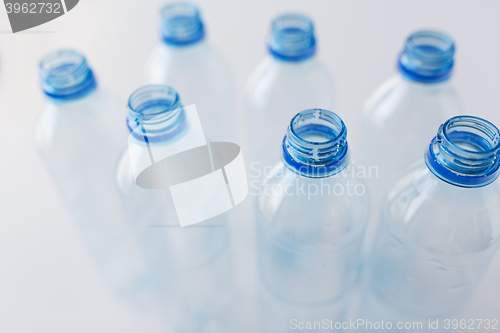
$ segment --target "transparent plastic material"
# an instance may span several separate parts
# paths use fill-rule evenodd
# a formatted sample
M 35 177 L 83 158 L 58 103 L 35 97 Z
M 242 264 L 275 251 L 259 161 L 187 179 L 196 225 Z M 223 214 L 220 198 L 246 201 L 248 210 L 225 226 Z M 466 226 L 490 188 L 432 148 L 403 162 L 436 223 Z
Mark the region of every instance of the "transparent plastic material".
M 330 111 L 313 109 L 300 112 L 291 122 L 283 143 L 283 161 L 276 165 L 265 179 L 257 200 L 256 208 L 258 256 L 260 287 L 261 332 L 286 332 L 293 331 L 298 322 L 320 322 L 324 325 L 323 319 L 329 320 L 324 331 L 335 331 L 329 322 L 343 321 L 356 277 L 356 272 L 365 225 L 369 214 L 369 203 L 367 190 L 362 180 L 348 163 L 349 157 L 346 139 L 347 131 L 341 119 Z
M 247 135 L 250 139 L 248 143 L 249 160 L 258 171 L 272 166 L 279 151 L 283 130 L 295 114 L 301 110 L 312 108 L 319 108 L 334 110 L 335 104 L 333 81 L 327 69 L 315 56 L 316 46 L 312 21 L 303 15 L 295 14 L 287 14 L 279 17 L 273 21 L 270 39 L 268 44 L 269 54 L 258 66 L 250 77 L 245 87 L 244 96 Z
M 235 81 L 229 62 L 205 37 L 204 27 L 198 10 L 195 6 L 185 3 L 179 3 L 166 6 L 161 13 L 163 39 L 156 47 L 151 55 L 145 68 L 145 81 L 149 84 L 163 84 L 174 87 L 182 97 L 184 105 L 196 104 L 197 109 L 208 141 L 239 142 L 239 115 L 236 105 Z
M 145 154 L 156 149 L 178 143 L 190 130 L 189 119 L 184 117 L 184 109 L 176 91 L 166 86 L 153 85 L 141 88 L 131 96 L 129 101 L 128 126 L 131 131 L 128 146 L 118 161 L 115 178 L 120 194 L 126 217 L 126 223 L 131 226 L 150 273 L 155 294 L 165 318 L 168 329 L 175 332 L 231 332 L 234 296 L 232 262 L 230 251 L 229 227 L 224 214 L 193 225 L 181 228 L 172 197 L 169 189 L 152 189 L 142 188 L 137 185 L 132 166 L 133 160 L 140 160 L 142 156 L 133 156 L 129 153 L 133 151 Z M 134 129 L 143 127 L 153 129 L 147 133 L 147 140 L 135 134 Z M 149 149 L 140 149 L 146 145 Z
M 84 57 L 77 52 L 69 50 L 63 50 L 52 54 L 46 57 L 40 67 L 42 86 L 49 97 L 39 116 L 35 129 L 35 145 L 49 170 L 63 199 L 74 216 L 81 234 L 97 265 L 110 287 L 123 296 L 136 296 L 143 286 L 143 280 L 146 268 L 137 248 L 131 230 L 123 223 L 125 219 L 113 179 L 115 164 L 126 138 L 126 131 L 115 125 L 122 120 L 122 105 L 110 95 L 96 87 L 94 76 L 88 67 Z
M 444 319 L 462 319 L 461 314 L 474 292 L 499 246 L 500 228 L 500 189 L 497 182 L 492 182 L 498 177 L 499 163 L 498 157 L 500 133 L 494 125 L 480 118 L 462 116 L 453 118 L 441 126 L 437 136 L 429 146 L 425 161 L 419 162 L 403 177 L 390 190 L 383 204 L 381 218 L 374 245 L 371 250 L 365 290 L 362 294 L 361 310 L 358 317 L 375 322 L 423 322 L 425 331 L 429 321 L 440 320 L 439 332 L 445 332 Z
M 428 139 L 434 136 L 439 125 L 452 116 L 462 113 L 461 105 L 456 92 L 449 79 L 453 69 L 454 44 L 450 37 L 440 33 L 429 31 L 420 31 L 410 35 L 398 60 L 398 73 L 381 85 L 366 102 L 361 118 L 356 153 L 358 158 L 354 163 L 374 171 L 367 180 L 371 190 L 372 206 L 372 213 L 366 234 L 366 249 L 371 246 L 383 196 L 393 182 L 397 180 L 412 163 L 420 159 L 428 144 Z
M 404 168 L 421 158 L 423 152 L 428 144 L 429 138 L 434 136 L 437 128 L 447 119 L 462 112 L 460 103 L 455 90 L 448 79 L 451 75 L 453 63 L 454 47 L 452 40 L 444 34 L 430 31 L 421 31 L 411 35 L 408 39 L 398 62 L 399 73 L 384 83 L 374 92 L 365 105 L 362 116 L 357 163 L 367 166 L 373 166 L 378 168 L 378 177 L 369 180 L 370 187 L 373 191 L 375 206 L 379 205 L 381 198 L 391 181 L 395 180 Z

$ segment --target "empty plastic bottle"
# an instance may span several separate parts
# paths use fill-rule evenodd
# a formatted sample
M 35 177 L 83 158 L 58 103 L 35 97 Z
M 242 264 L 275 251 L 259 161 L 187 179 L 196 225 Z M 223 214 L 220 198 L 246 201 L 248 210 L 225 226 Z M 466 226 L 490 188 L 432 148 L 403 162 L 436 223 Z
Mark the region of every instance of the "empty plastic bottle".
M 75 217 L 82 235 L 100 270 L 111 286 L 123 295 L 135 294 L 141 287 L 145 266 L 135 245 L 131 231 L 124 223 L 124 217 L 114 181 L 114 171 L 116 160 L 126 140 L 126 132 L 115 125 L 121 121 L 120 113 L 123 108 L 118 101 L 105 91 L 99 89 L 92 71 L 81 54 L 72 50 L 61 50 L 45 57 L 39 66 L 42 88 L 47 98 L 45 105 L 36 124 L 35 143 L 59 190 L 62 197 Z
M 378 168 L 378 174 L 373 174 L 373 179 L 369 180 L 375 199 L 379 200 L 387 185 L 404 167 L 420 158 L 420 153 L 426 146 L 429 138 L 434 134 L 437 127 L 449 118 L 461 113 L 461 107 L 454 89 L 449 81 L 453 71 L 455 47 L 452 38 L 442 33 L 434 31 L 418 31 L 408 37 L 398 60 L 398 73 L 380 86 L 368 100 L 364 107 L 361 124 L 361 136 L 359 144 L 359 162 L 367 166 L 374 166 Z
M 153 165 L 153 161 L 164 168 L 164 159 L 157 158 L 158 154 L 166 157 L 181 151 L 189 141 L 195 125 L 192 118 L 187 116 L 179 96 L 175 90 L 169 87 L 160 85 L 151 85 L 139 89 L 130 96 L 127 123 L 130 132 L 128 145 L 119 160 L 116 170 L 116 180 L 126 214 L 127 222 L 133 229 L 143 256 L 148 266 L 156 295 L 167 323 L 168 329 L 174 332 L 230 332 L 234 297 L 232 263 L 230 249 L 229 230 L 225 214 L 217 216 L 191 226 L 181 228 L 171 193 L 168 187 L 160 187 L 165 176 L 164 169 L 160 169 L 150 183 L 153 187 L 139 187 L 134 171 L 142 165 Z
M 370 256 L 366 290 L 362 293 L 364 309 L 360 311 L 359 317 L 372 322 L 391 322 L 393 326 L 380 331 L 392 332 L 397 322 L 423 323 L 423 329 L 412 324 L 401 331 L 414 332 L 420 331 L 447 332 L 455 328 L 445 320 L 462 319 L 461 313 L 472 296 L 500 244 L 500 190 L 496 179 L 500 172 L 500 130 L 484 119 L 470 116 L 459 116 L 450 119 L 440 126 L 436 137 L 432 140 L 425 153 L 425 161 L 420 162 L 395 184 L 386 197 L 382 209 L 381 221 Z M 434 323 L 439 320 L 439 329 L 429 330 L 429 321 Z
M 420 152 L 424 150 L 428 142 L 428 138 L 433 136 L 436 128 L 450 117 L 461 114 L 461 106 L 455 90 L 449 81 L 453 71 L 455 47 L 452 39 L 443 33 L 432 31 L 418 31 L 408 37 L 397 63 L 398 73 L 381 85 L 366 102 L 360 124 L 361 129 L 358 144 L 358 159 L 356 163 L 370 170 L 367 180 L 371 190 L 372 204 L 372 215 L 367 229 L 366 249 L 371 246 L 379 215 L 383 195 L 408 165 L 420 159 Z
M 327 69 L 316 57 L 316 43 L 312 21 L 308 17 L 298 14 L 285 14 L 277 18 L 272 22 L 271 33 L 268 43 L 268 50 L 269 54 L 258 66 L 249 79 L 245 88 L 244 95 L 246 122 L 249 139 L 250 157 L 249 162 L 253 164 L 253 169 L 262 170 L 266 167 L 272 166 L 279 151 L 277 150 L 280 145 L 282 129 L 298 111 L 310 108 L 320 108 L 333 110 L 335 100 L 333 82 Z
M 298 113 L 291 121 L 282 144 L 282 161 L 275 166 L 265 180 L 257 200 L 257 229 L 258 259 L 260 274 L 260 288 L 261 332 L 292 332 L 309 326 L 326 331 L 338 331 L 335 323 L 344 319 L 349 298 L 353 289 L 364 229 L 369 213 L 369 201 L 367 191 L 362 179 L 349 163 L 350 155 L 346 139 L 347 130 L 341 119 L 334 112 L 318 109 L 310 109 Z
M 206 136 L 209 141 L 219 141 L 238 142 L 239 124 L 238 110 L 235 106 L 236 97 L 235 82 L 228 60 L 205 38 L 205 27 L 198 10 L 194 5 L 186 3 L 174 3 L 164 7 L 161 12 L 161 28 L 162 40 L 154 50 L 145 68 L 145 79 L 147 84 L 164 84 L 174 87 L 182 97 L 185 105 L 195 104 L 205 131 Z

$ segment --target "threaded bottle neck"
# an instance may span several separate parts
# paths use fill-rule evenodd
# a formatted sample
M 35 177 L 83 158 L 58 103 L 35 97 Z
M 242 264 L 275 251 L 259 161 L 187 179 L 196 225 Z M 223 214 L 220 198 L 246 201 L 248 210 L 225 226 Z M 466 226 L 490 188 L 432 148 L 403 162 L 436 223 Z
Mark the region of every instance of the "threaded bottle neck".
M 282 159 L 285 165 L 291 170 L 303 176 L 313 178 L 318 178 L 331 176 L 339 172 L 346 167 L 349 162 L 349 158 L 347 140 L 347 130 L 342 120 L 334 113 L 330 111 L 319 109 L 308 109 L 297 114 L 292 120 L 283 141 L 283 150 Z
M 314 29 L 312 21 L 306 16 L 298 14 L 285 14 L 275 19 L 272 23 L 271 35 L 268 44 L 269 51 L 275 58 L 286 61 L 301 61 L 312 57 L 316 51 L 316 44 L 314 34 Z
M 162 85 L 148 85 L 137 90 L 129 97 L 128 108 L 127 125 L 130 131 L 135 138 L 141 141 L 149 142 L 160 142 L 168 140 L 176 136 L 184 130 L 186 124 L 184 111 L 177 93 L 173 88 Z
M 410 36 L 407 40 L 404 48 L 398 60 L 398 69 L 404 76 L 414 81 L 425 83 L 436 83 L 444 81 L 451 77 L 454 63 L 455 46 L 453 40 L 446 34 L 435 31 L 418 31 Z
M 204 38 L 205 34 L 204 26 L 197 7 L 188 3 L 176 3 L 165 6 L 161 11 L 162 23 L 161 28 L 163 41 L 167 44 L 173 46 L 185 46 L 190 45 L 202 40 Z
M 499 156 L 500 152 L 500 132 L 496 126 L 483 119 L 471 116 L 458 116 L 450 119 L 440 126 L 437 135 L 432 141 L 425 156 L 428 168 L 439 178 L 453 185 L 464 187 L 481 187 L 489 184 L 497 178 L 500 172 Z
M 41 86 L 46 95 L 53 99 L 61 101 L 71 100 L 83 97 L 94 91 L 97 86 L 92 70 L 89 67 L 84 56 L 78 52 L 73 50 L 59 50 L 44 57 L 39 66 L 39 72 L 41 80 Z

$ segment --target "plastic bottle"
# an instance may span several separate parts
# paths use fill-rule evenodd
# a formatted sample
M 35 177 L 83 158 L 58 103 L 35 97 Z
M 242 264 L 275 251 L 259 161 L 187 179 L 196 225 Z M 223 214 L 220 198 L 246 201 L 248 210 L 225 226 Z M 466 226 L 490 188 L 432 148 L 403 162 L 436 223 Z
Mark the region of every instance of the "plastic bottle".
M 291 332 L 298 329 L 307 329 L 308 323 L 314 328 L 329 331 L 338 331 L 334 324 L 343 320 L 356 277 L 356 271 L 364 229 L 369 213 L 369 202 L 367 190 L 361 178 L 349 163 L 350 155 L 346 139 L 347 130 L 341 119 L 334 112 L 318 109 L 310 109 L 298 113 L 291 121 L 282 144 L 282 161 L 275 166 L 264 181 L 261 192 L 257 198 L 257 229 L 258 259 L 260 274 L 260 286 L 261 332 Z
M 239 113 L 235 105 L 236 98 L 235 81 L 228 61 L 205 37 L 205 27 L 198 10 L 194 5 L 186 3 L 174 3 L 164 7 L 161 12 L 161 28 L 162 40 L 156 47 L 150 57 L 145 69 L 145 81 L 149 84 L 164 84 L 174 87 L 182 97 L 185 105 L 195 104 L 197 108 L 208 141 L 217 141 L 238 142 L 239 128 Z
M 371 190 L 373 212 L 366 233 L 366 249 L 371 246 L 380 213 L 380 207 L 383 195 L 411 163 L 420 159 L 420 152 L 424 150 L 430 137 L 434 134 L 437 127 L 449 118 L 462 113 L 461 105 L 454 88 L 450 81 L 453 72 L 455 48 L 453 40 L 445 34 L 434 31 L 418 31 L 409 36 L 398 59 L 398 72 L 375 90 L 364 106 L 360 126 L 361 130 L 359 139 L 356 163 L 370 170 L 367 181 Z
M 434 31 L 418 31 L 409 36 L 398 59 L 398 73 L 382 84 L 371 96 L 366 102 L 362 116 L 359 149 L 359 162 L 371 166 L 376 166 L 378 170 L 378 177 L 369 180 L 374 196 L 382 196 L 387 185 L 404 167 L 421 158 L 420 153 L 426 147 L 428 140 L 434 133 L 436 128 L 450 117 L 461 113 L 461 107 L 455 91 L 450 81 L 453 70 L 454 62 L 455 45 L 450 37 L 442 33 Z
M 123 223 L 124 217 L 113 179 L 115 163 L 126 139 L 126 132 L 115 125 L 120 122 L 121 105 L 114 97 L 99 88 L 92 71 L 89 67 L 84 56 L 74 50 L 61 50 L 46 56 L 40 64 L 40 73 L 42 88 L 47 98 L 35 128 L 35 145 L 49 170 L 63 199 L 73 214 L 86 244 L 93 255 L 93 258 L 109 285 L 122 295 L 130 296 L 138 291 L 141 287 L 145 266 L 140 256 L 130 229 Z
M 168 329 L 175 332 L 229 332 L 232 324 L 232 310 L 234 299 L 232 263 L 227 215 L 223 214 L 193 225 L 181 228 L 174 203 L 169 188 L 144 188 L 137 185 L 134 168 L 143 163 L 151 161 L 149 154 L 164 153 L 168 156 L 184 144 L 192 132 L 195 125 L 191 118 L 187 117 L 179 96 L 175 90 L 169 87 L 160 85 L 151 85 L 140 88 L 130 96 L 127 123 L 130 132 L 128 146 L 118 161 L 115 178 L 127 218 L 127 224 L 132 227 L 152 277 L 154 291 L 165 318 Z M 162 182 L 155 180 L 155 185 Z M 162 159 L 156 163 L 164 163 Z
M 286 14 L 278 17 L 272 22 L 271 33 L 268 43 L 268 54 L 251 75 L 245 87 L 244 96 L 245 110 L 250 158 L 249 161 L 253 168 L 262 171 L 267 167 L 272 167 L 280 145 L 282 129 L 298 111 L 310 108 L 319 108 L 334 110 L 335 99 L 333 83 L 328 71 L 316 56 L 316 43 L 312 21 L 308 17 L 298 14 Z
M 470 116 L 459 116 L 450 119 L 440 126 L 436 137 L 432 140 L 425 153 L 425 160 L 418 163 L 394 185 L 385 198 L 382 210 L 381 220 L 374 245 L 370 251 L 369 269 L 367 273 L 367 287 L 363 295 L 361 317 L 372 321 L 399 322 L 422 322 L 424 331 L 429 330 L 429 323 L 439 321 L 438 328 L 429 331 L 446 332 L 456 328 L 450 321 L 463 319 L 461 313 L 468 303 L 499 246 L 500 228 L 500 190 L 495 180 L 499 174 L 500 130 L 484 119 Z M 411 325 L 400 331 L 415 332 L 419 330 Z

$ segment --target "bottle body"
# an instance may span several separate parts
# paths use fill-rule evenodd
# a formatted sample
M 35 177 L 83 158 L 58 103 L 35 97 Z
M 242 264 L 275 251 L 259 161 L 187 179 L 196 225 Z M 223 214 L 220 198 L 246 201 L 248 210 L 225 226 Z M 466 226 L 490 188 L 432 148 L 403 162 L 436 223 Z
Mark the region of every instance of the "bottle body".
M 236 93 L 234 88 L 235 82 L 229 63 L 208 41 L 202 40 L 194 44 L 185 46 L 173 46 L 162 43 L 156 46 L 146 66 L 145 73 L 146 82 L 152 84 L 165 84 L 176 88 L 183 99 L 184 105 L 195 104 L 205 131 L 206 136 L 209 141 L 231 142 L 239 142 L 239 113 L 235 103 Z
M 462 113 L 460 101 L 450 80 L 453 68 L 454 44 L 451 38 L 445 34 L 433 31 L 418 31 L 409 36 L 398 59 L 398 73 L 381 85 L 372 95 L 365 104 L 360 124 L 361 134 L 358 141 L 358 164 L 373 171 L 367 180 L 371 190 L 372 204 L 373 209 L 366 235 L 365 249 L 370 249 L 377 225 L 384 194 L 389 190 L 391 184 L 404 174 L 409 166 L 420 159 L 428 144 L 429 138 L 433 137 L 438 126 L 452 116 Z
M 355 279 L 357 266 L 369 204 L 363 183 L 352 175 L 352 171 L 345 170 L 344 174 L 327 178 L 308 178 L 297 175 L 280 163 L 273 170 L 269 179 L 266 179 L 257 204 L 257 217 L 258 257 L 260 277 L 261 311 L 263 315 L 262 326 L 270 332 L 288 332 L 294 324 L 291 320 L 295 319 L 299 322 L 322 322 L 328 318 L 327 327 L 334 331 L 330 326 L 330 319 L 334 322 L 343 321 Z
M 424 324 L 423 329 L 432 329 L 441 332 L 449 331 L 445 320 L 461 319 L 461 313 L 472 296 L 500 244 L 500 189 L 496 180 L 500 172 L 498 153 L 500 149 L 500 130 L 484 119 L 470 116 L 458 116 L 450 119 L 440 126 L 437 134 L 431 142 L 425 154 L 425 160 L 418 163 L 392 187 L 385 198 L 381 211 L 380 221 L 368 262 L 367 276 L 360 317 L 372 322 L 411 322 Z M 407 326 L 406 331 L 410 332 L 417 331 L 423 327 Z M 438 327 L 427 327 L 436 321 L 440 323 Z M 391 327 L 385 326 L 386 331 L 391 331 Z
M 349 153 L 346 140 L 347 130 L 339 117 L 332 112 L 319 109 L 311 109 L 300 112 L 292 119 L 283 143 L 282 162 L 278 163 L 266 177 L 257 198 L 256 213 L 260 301 L 262 328 L 265 332 L 288 332 L 308 323 L 321 323 L 321 329 L 332 331 L 336 330 L 334 324 L 344 319 L 356 278 L 358 261 L 366 223 L 369 213 L 369 201 L 366 187 L 349 162 Z
M 234 301 L 234 295 L 232 275 L 232 258 L 230 253 L 229 226 L 225 215 L 216 217 L 189 227 L 180 227 L 172 197 L 168 189 L 153 190 L 140 188 L 136 185 L 130 165 L 130 156 L 126 149 L 119 160 L 115 175 L 126 217 L 126 221 L 133 231 L 141 253 L 148 268 L 154 293 L 166 320 L 167 327 L 180 332 L 227 332 L 231 324 L 231 305 Z
M 117 130 L 116 122 L 120 120 L 119 113 L 121 109 L 119 102 L 105 92 L 97 89 L 85 97 L 71 101 L 61 102 L 49 99 L 39 117 L 35 130 L 35 144 L 51 174 L 61 195 L 75 218 L 83 238 L 100 270 L 111 287 L 121 295 L 131 296 L 140 290 L 145 271 L 145 267 L 129 229 L 123 223 L 125 217 L 122 211 L 113 180 L 115 161 L 126 138 L 125 131 Z
M 199 129 L 193 124 L 191 116 L 186 116 L 177 93 L 171 88 L 164 86 L 146 86 L 135 92 L 129 100 L 129 110 L 128 123 L 131 133 L 128 139 L 128 145 L 118 161 L 116 168 L 115 180 L 126 217 L 126 223 L 133 230 L 139 248 L 148 268 L 155 297 L 164 316 L 168 329 L 178 332 L 230 332 L 232 323 L 232 307 L 234 302 L 233 267 L 230 249 L 229 226 L 226 213 L 192 225 L 181 227 L 172 195 L 169 187 L 157 187 L 166 175 L 165 159 L 175 153 Z M 153 164 L 161 166 L 160 171 L 154 175 L 153 187 L 144 187 L 135 171 L 139 165 L 152 164 L 150 152 L 165 154 L 163 159 L 156 160 Z M 135 135 L 142 132 L 143 137 Z M 148 129 L 147 135 L 142 129 Z
M 444 319 L 460 319 L 461 313 L 474 292 L 498 247 L 498 242 L 500 227 L 500 192 L 496 183 L 480 188 L 460 188 L 441 181 L 430 172 L 422 161 L 408 175 L 401 179 L 391 191 L 382 211 L 381 219 L 369 260 L 368 285 L 363 295 L 364 299 L 361 316 L 373 322 L 382 320 L 393 322 L 423 322 L 424 328 L 428 326 L 429 318 L 433 322 L 438 319 L 440 323 L 439 328 L 444 332 Z
M 396 180 L 404 168 L 420 159 L 428 144 L 429 138 L 433 136 L 440 124 L 452 116 L 461 113 L 461 106 L 454 88 L 449 81 L 433 84 L 424 84 L 410 80 L 398 73 L 381 85 L 368 100 L 363 111 L 361 123 L 361 136 L 359 144 L 359 151 L 360 163 L 366 166 L 373 166 L 377 168 L 377 176 L 369 180 L 375 198 L 380 202 L 382 196 L 390 182 Z
M 244 92 L 245 121 L 249 138 L 248 143 L 251 167 L 262 171 L 266 167 L 270 168 L 274 165 L 276 156 L 279 152 L 283 128 L 298 111 L 314 107 L 330 110 L 334 110 L 335 104 L 333 81 L 328 71 L 320 61 L 314 57 L 298 62 L 290 62 L 279 60 L 268 55 L 256 69 L 249 79 Z

